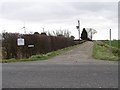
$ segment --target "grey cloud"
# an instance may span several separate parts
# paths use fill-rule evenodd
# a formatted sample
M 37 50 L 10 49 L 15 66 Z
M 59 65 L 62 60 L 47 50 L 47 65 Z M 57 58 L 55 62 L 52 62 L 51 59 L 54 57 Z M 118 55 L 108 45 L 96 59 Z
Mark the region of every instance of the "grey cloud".
M 86 2 L 88 3 L 84 2 L 69 2 L 69 6 L 70 5 L 74 8 L 80 10 L 80 9 L 83 10 L 88 10 L 98 12 L 98 11 L 111 10 L 109 11 L 113 10 L 111 11 L 116 11 L 116 7 L 115 9 L 117 3 L 115 2 Z
M 118 11 L 118 7 L 116 2 L 88 2 L 90 3 L 80 2 L 81 3 L 73 2 L 74 3 L 70 2 L 69 5 L 71 5 L 75 10 L 79 12 L 79 15 L 80 14 L 84 14 L 85 16 L 85 14 L 92 15 L 94 14 L 103 16 L 104 17 L 109 19 L 113 18 L 116 19 L 118 15 L 117 13 Z M 81 10 L 83 13 L 80 12 Z M 91 13 L 89 14 L 87 13 Z
M 14 3 L 3 3 L 2 8 L 2 13 L 3 17 L 1 18 L 5 18 L 13 20 L 27 21 L 34 22 L 32 21 L 39 22 L 49 22 L 70 21 L 67 19 L 70 19 L 78 15 L 88 16 L 87 18 L 89 18 L 89 15 L 90 15 L 94 14 L 103 16 L 109 19 L 110 18 L 115 18 L 116 21 L 116 3 L 107 3 L 89 2 L 90 3 L 86 2 L 82 3 L 83 2 L 71 2 L 57 3 L 52 2 L 46 3 L 29 3 L 23 2 L 25 3 L 16 3 L 12 2 Z
M 67 19 L 71 17 L 77 13 L 75 12 L 71 12 L 71 10 L 67 8 L 64 7 L 64 5 L 60 5 L 59 3 L 38 3 L 40 4 L 34 3 L 8 3 L 10 4 L 6 3 L 8 4 L 3 5 L 3 10 L 2 8 L 3 12 L 2 10 L 3 17 L 10 19 L 14 19 L 12 20 L 16 19 L 23 20 L 34 21 L 53 20 L 59 19 L 59 20 L 63 19 Z

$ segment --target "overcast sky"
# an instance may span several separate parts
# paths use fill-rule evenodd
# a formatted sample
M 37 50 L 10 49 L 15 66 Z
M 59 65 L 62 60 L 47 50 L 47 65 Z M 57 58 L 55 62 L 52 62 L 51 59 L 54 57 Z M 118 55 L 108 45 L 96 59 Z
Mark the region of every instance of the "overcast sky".
M 92 1 L 94 2 L 82 2 L 73 0 L 67 1 L 56 2 L 56 1 L 43 2 L 29 1 L 25 2 L 25 1 L 18 2 L 14 0 L 14 1 L 11 2 L 9 1 L 2 2 L 0 5 L 0 29 L 1 31 L 5 29 L 8 32 L 18 32 L 23 33 L 24 31 L 22 28 L 25 22 L 26 29 L 27 33 L 32 32 L 42 32 L 42 28 L 44 27 L 46 32 L 47 31 L 51 32 L 61 29 L 66 29 L 70 31 L 72 36 L 73 34 L 77 40 L 78 36 L 78 31 L 76 28 L 77 24 L 77 20 L 80 20 L 81 30 L 81 32 L 83 28 L 92 28 L 96 30 L 97 32 L 94 36 L 93 38 L 97 40 L 98 39 L 109 39 L 109 30 L 112 29 L 112 39 L 118 39 L 118 4 L 117 0 L 114 2 L 110 2 L 111 0 L 104 2 L 98 2 L 94 0 Z

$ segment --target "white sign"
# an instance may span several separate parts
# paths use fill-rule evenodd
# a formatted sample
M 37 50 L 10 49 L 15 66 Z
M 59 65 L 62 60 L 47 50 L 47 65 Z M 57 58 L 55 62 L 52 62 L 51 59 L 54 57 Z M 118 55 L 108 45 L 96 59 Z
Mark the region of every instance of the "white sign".
M 28 47 L 34 47 L 34 45 L 28 45 Z
M 22 38 L 18 38 L 17 40 L 17 44 L 18 46 L 22 46 L 25 45 L 24 39 Z

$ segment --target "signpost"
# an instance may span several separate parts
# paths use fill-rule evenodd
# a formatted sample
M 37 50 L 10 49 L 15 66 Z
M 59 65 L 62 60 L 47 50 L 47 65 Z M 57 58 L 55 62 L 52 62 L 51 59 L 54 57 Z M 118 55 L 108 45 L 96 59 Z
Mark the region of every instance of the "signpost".
M 78 29 L 79 41 L 80 39 L 80 21 L 78 19 L 78 26 L 75 27 Z
M 18 38 L 17 41 L 17 45 L 20 46 L 24 46 L 25 44 L 25 42 L 23 38 Z
M 29 48 L 33 48 L 35 46 L 33 45 L 28 45 Z
M 34 51 L 34 49 L 35 45 L 33 44 L 28 44 L 29 56 L 33 55 Z
M 22 46 L 26 45 L 25 44 L 25 40 L 24 39 L 20 37 L 20 38 L 17 39 L 18 51 L 18 58 L 21 59 L 22 59 L 23 55 L 22 57 Z

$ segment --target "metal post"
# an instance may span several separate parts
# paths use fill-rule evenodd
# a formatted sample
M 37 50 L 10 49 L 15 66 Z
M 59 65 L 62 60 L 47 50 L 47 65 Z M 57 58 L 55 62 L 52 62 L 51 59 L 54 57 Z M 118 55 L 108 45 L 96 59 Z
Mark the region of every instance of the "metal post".
M 91 41 L 92 39 L 92 29 L 90 27 L 91 37 Z
M 110 31 L 110 39 L 109 44 L 111 47 L 111 28 Z
M 44 29 L 43 27 L 43 31 L 44 33 Z
M 26 30 L 25 23 L 24 21 L 24 27 L 23 25 L 24 33 L 25 34 L 26 34 Z
M 17 57 L 17 59 L 22 59 L 22 47 L 20 46 L 18 46 Z
M 79 26 L 78 30 L 79 36 L 79 41 L 80 39 L 80 21 L 78 19 L 78 28 Z

